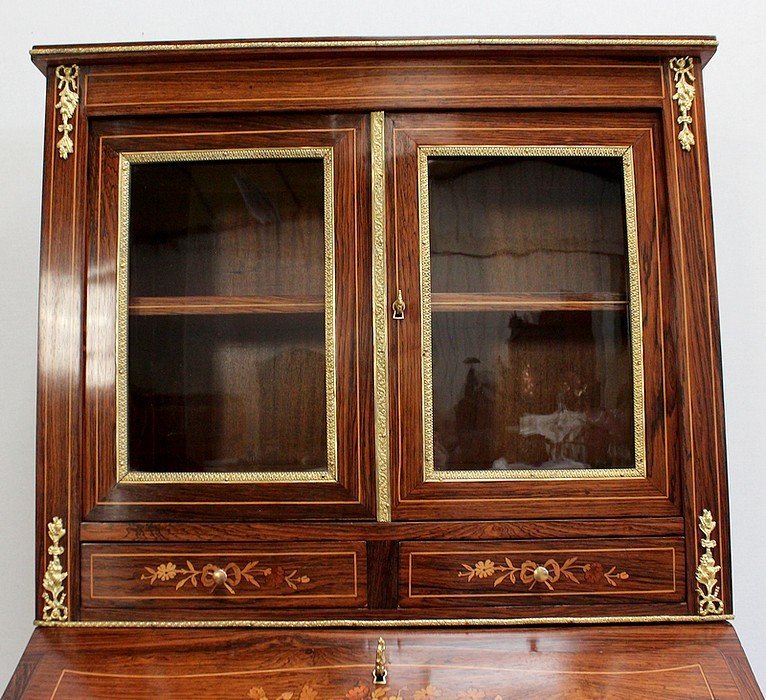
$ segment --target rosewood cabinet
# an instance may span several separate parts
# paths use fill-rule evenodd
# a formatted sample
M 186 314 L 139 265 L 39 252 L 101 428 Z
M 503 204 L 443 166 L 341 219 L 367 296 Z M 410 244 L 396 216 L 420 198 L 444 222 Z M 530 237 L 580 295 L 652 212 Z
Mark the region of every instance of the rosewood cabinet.
M 717 44 L 708 37 L 259 41 L 35 48 L 32 56 L 48 83 L 40 318 L 38 572 L 38 620 L 41 627 L 165 626 L 368 627 L 714 621 L 724 624 L 733 612 L 719 344 L 701 71 Z M 44 655 L 59 645 L 59 630 L 42 630 L 32 646 Z M 380 643 L 376 673 L 397 668 Z M 375 657 L 376 631 L 354 637 Z M 410 643 L 395 628 L 388 646 Z M 503 637 L 476 637 L 478 648 Z

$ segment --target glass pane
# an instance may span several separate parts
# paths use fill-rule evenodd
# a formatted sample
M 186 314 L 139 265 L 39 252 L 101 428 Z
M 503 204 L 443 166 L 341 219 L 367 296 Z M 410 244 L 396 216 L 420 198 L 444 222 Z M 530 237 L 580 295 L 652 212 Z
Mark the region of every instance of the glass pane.
M 558 311 L 523 311 L 515 312 L 469 312 L 435 313 L 433 319 L 434 461 L 437 469 L 455 470 L 478 469 L 569 469 L 622 467 L 633 464 L 632 392 L 631 358 L 625 311 L 562 312 Z
M 433 470 L 438 471 L 483 471 L 482 478 L 492 478 L 492 472 L 627 469 L 635 467 L 634 384 L 630 321 L 629 274 L 623 162 L 621 157 L 581 155 L 464 157 L 435 156 L 428 159 L 431 302 L 432 395 L 424 399 L 433 402 Z
M 128 472 L 172 473 L 206 473 L 249 472 L 248 479 L 270 481 L 287 472 L 303 474 L 303 478 L 326 478 L 334 466 L 334 450 L 328 450 L 328 426 L 334 423 L 328 419 L 328 385 L 334 395 L 334 377 L 327 367 L 327 339 L 333 339 L 333 300 L 326 315 L 324 278 L 327 255 L 332 256 L 332 235 L 326 241 L 326 217 L 333 207 L 331 195 L 325 202 L 325 162 L 313 153 L 302 157 L 131 163 L 127 244 L 129 288 L 127 307 L 127 357 L 119 359 L 129 369 L 122 390 L 128 405 L 121 445 L 127 444 Z
M 429 186 L 432 292 L 531 293 L 617 294 L 624 298 L 626 291 L 626 246 L 622 163 L 620 158 L 574 157 L 509 157 L 459 158 L 441 157 L 429 159 Z
M 324 234 L 323 163 L 320 159 L 258 160 L 134 164 L 131 169 L 130 244 L 130 296 L 221 295 L 322 295 L 324 287 Z
M 130 325 L 130 467 L 136 471 L 224 472 L 229 471 L 310 471 L 327 469 L 327 456 L 324 325 L 321 314 L 270 314 L 266 315 L 194 316 L 133 316 Z

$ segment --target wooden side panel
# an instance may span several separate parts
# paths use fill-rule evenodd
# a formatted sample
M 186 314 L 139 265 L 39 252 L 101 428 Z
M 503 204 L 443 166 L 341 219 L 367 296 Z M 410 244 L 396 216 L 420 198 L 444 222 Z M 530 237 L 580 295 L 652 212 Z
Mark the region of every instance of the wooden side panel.
M 66 533 L 58 543 L 65 550 L 59 559 L 67 576 L 63 581 L 63 593 L 55 598 L 68 608 L 66 612 L 59 607 L 57 614 L 75 616 L 77 608 L 77 567 L 80 454 L 81 439 L 82 319 L 84 299 L 83 208 L 87 161 L 87 123 L 79 108 L 71 118 L 73 151 L 65 160 L 59 153 L 57 143 L 63 134 L 57 129 L 63 123 L 57 107 L 59 88 L 54 67 L 47 73 L 46 127 L 44 170 L 38 342 L 37 469 L 37 581 L 41 582 L 50 561 L 48 527 L 54 518 L 60 518 Z M 35 592 L 37 618 L 53 613 L 43 611 L 42 587 Z M 81 72 L 79 95 L 83 97 Z
M 404 630 L 268 631 L 211 629 L 36 630 L 5 697 L 109 700 L 113 698 L 198 697 L 214 688 L 217 695 L 233 698 L 297 697 L 312 698 L 369 698 L 377 688 L 370 683 L 378 637 L 382 634 L 387 646 L 387 696 L 410 700 L 429 698 L 496 698 L 537 697 L 598 698 L 661 697 L 669 700 L 763 698 L 734 631 L 728 624 L 669 625 L 464 631 Z
M 685 597 L 683 539 L 651 540 L 594 540 L 589 541 L 525 542 L 402 543 L 400 561 L 400 603 L 406 606 L 503 605 L 572 603 L 585 604 L 590 601 L 606 604 L 611 600 L 681 601 Z
M 364 607 L 366 600 L 366 564 L 364 543 L 294 543 L 261 543 L 257 546 L 234 547 L 222 544 L 202 547 L 198 545 L 134 546 L 83 545 L 83 616 L 87 619 L 99 609 L 123 609 L 128 616 L 135 609 L 153 609 L 159 619 L 179 610 L 194 611 L 215 609 L 222 616 L 232 615 L 232 608 L 239 611 L 278 608 L 311 608 Z
M 685 337 L 677 361 L 682 374 L 683 399 L 679 407 L 684 442 L 682 456 L 685 481 L 684 504 L 689 570 L 696 569 L 704 549 L 701 542 L 706 538 L 699 527 L 699 517 L 708 509 L 717 525 L 711 536 L 717 544 L 711 553 L 721 569 L 717 574 L 718 598 L 722 601 L 724 613 L 732 613 L 728 501 L 723 410 L 720 344 L 707 147 L 705 128 L 700 58 L 695 55 L 693 67 L 695 94 L 690 113 L 695 144 L 685 151 L 679 142 L 678 103 L 673 98 L 676 77 L 673 68 L 666 66 L 667 97 L 664 110 L 664 128 L 671 221 L 676 252 L 673 279 L 675 306 L 675 322 L 683 328 Z M 688 582 L 689 603 L 696 611 L 699 606 L 696 580 L 690 575 Z

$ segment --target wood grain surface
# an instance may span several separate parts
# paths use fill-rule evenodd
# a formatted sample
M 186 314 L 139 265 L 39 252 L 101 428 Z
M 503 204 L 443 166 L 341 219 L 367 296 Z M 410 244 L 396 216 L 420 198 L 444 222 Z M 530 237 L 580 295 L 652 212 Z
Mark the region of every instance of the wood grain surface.
M 735 633 L 727 623 L 703 625 L 653 625 L 588 628 L 537 628 L 503 631 L 381 630 L 387 649 L 387 686 L 372 686 L 371 677 L 379 633 L 375 631 L 278 631 L 178 629 L 37 629 L 23 659 L 3 698 L 9 699 L 94 699 L 164 697 L 189 699 L 211 694 L 228 698 L 315 700 L 395 698 L 402 700 L 508 699 L 534 696 L 553 698 L 636 698 L 693 699 L 762 698 Z

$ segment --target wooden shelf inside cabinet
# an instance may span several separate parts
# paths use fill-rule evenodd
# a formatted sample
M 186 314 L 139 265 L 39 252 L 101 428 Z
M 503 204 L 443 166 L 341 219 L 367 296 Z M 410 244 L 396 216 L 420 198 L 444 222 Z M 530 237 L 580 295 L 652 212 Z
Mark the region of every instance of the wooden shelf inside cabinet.
M 323 296 L 259 296 L 179 296 L 157 297 L 134 297 L 129 300 L 129 311 L 131 315 L 194 315 L 251 314 L 255 313 L 274 314 L 321 313 L 326 309 Z
M 627 301 L 619 295 L 607 293 L 593 294 L 539 294 L 535 293 L 523 294 L 456 293 L 455 293 L 433 293 L 430 306 L 434 312 L 460 311 L 505 311 L 520 310 L 543 311 L 570 311 L 623 310 L 627 308 Z

